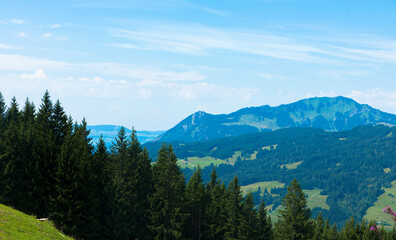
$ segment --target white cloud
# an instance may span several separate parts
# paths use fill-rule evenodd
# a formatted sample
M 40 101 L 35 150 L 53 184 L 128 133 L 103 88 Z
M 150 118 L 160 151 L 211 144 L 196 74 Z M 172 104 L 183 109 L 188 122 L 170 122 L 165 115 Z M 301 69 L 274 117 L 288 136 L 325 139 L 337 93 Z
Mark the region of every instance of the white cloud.
M 61 27 L 61 24 L 53 24 L 49 26 L 51 27 L 49 28 L 53 29 Z
M 378 36 L 370 38 L 365 41 L 361 41 L 361 35 L 349 35 L 347 40 L 342 41 L 338 41 L 331 38 L 314 38 L 310 39 L 305 36 L 300 36 L 296 34 L 287 35 L 277 32 L 258 32 L 254 30 L 233 31 L 210 28 L 197 25 L 180 25 L 146 24 L 144 29 L 139 28 L 139 26 L 131 26 L 132 30 L 120 29 L 110 29 L 108 30 L 113 37 L 126 39 L 130 42 L 107 44 L 114 47 L 152 51 L 165 51 L 193 55 L 214 55 L 218 53 L 231 52 L 304 62 L 307 62 L 336 65 L 351 60 L 367 62 L 385 62 L 396 64 L 396 46 L 393 41 L 389 41 L 384 37 Z M 317 36 L 318 33 L 312 33 L 312 36 Z M 354 42 L 353 46 L 350 42 Z
M 52 37 L 52 33 L 44 33 L 42 36 L 46 38 Z
M 25 32 L 21 32 L 17 34 L 19 36 L 17 37 L 25 38 L 23 37 L 28 37 L 29 35 L 29 34 Z
M 11 19 L 8 21 L 12 24 L 23 24 L 27 21 L 26 20 L 18 19 L 13 18 L 15 19 Z
M 349 94 L 346 96 L 352 98 L 360 103 L 364 104 L 368 104 L 383 111 L 387 111 L 391 113 L 396 114 L 396 90 L 386 90 L 378 88 L 373 88 L 375 89 L 364 90 L 366 91 L 358 90 L 354 90 Z
M 47 77 L 45 73 L 42 69 L 38 69 L 32 74 L 20 74 L 19 76 L 23 79 L 46 79 Z
M 0 44 L 0 49 L 15 49 L 15 47 L 5 44 Z
M 270 80 L 292 80 L 293 78 L 277 74 L 261 73 L 260 73 L 257 75 L 265 79 Z

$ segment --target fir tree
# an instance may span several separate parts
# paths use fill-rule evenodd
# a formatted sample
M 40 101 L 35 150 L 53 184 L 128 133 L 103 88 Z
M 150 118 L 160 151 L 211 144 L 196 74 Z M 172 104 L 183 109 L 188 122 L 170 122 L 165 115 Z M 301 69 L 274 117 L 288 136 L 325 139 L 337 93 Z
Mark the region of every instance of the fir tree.
M 206 206 L 204 218 L 204 238 L 211 240 L 223 239 L 225 230 L 225 224 L 227 220 L 225 212 L 227 211 L 225 205 L 226 201 L 225 192 L 225 188 L 224 184 L 221 184 L 214 167 L 211 173 L 211 179 L 207 186 L 206 190 L 208 198 L 207 206 Z
M 275 233 L 276 239 L 284 239 L 297 240 L 310 239 L 313 231 L 313 227 L 312 222 L 310 219 L 311 214 L 306 201 L 305 195 L 302 190 L 300 185 L 295 178 L 288 187 L 288 191 L 286 195 L 282 201 L 282 209 L 280 209 L 279 221 L 275 224 Z
M 258 217 L 256 209 L 254 209 L 254 203 L 253 194 L 249 191 L 243 203 L 241 227 L 240 226 L 241 231 L 241 235 L 246 237 L 246 239 L 258 239 L 259 235 L 259 224 Z
M 243 198 L 238 179 L 235 175 L 233 180 L 229 183 L 227 191 L 227 201 L 226 208 L 227 220 L 225 228 L 226 228 L 224 236 L 224 239 L 230 240 L 247 239 L 246 232 L 241 229 L 242 213 L 242 202 Z
M 158 153 L 158 159 L 153 168 L 154 191 L 151 200 L 151 209 L 152 230 L 154 235 L 154 239 L 159 240 L 180 239 L 182 234 L 185 215 L 185 208 L 184 204 L 185 198 L 185 187 L 184 178 L 179 167 L 176 163 L 177 159 L 171 146 L 163 145 Z
M 3 131 L 5 126 L 5 122 L 6 110 L 7 110 L 6 108 L 6 104 L 3 97 L 2 93 L 0 91 L 0 136 L 1 138 L 1 134 Z
M 191 237 L 195 240 L 202 239 L 203 226 L 202 221 L 203 223 L 203 216 L 205 211 L 206 201 L 206 194 L 204 185 L 202 179 L 202 172 L 200 166 L 194 171 L 194 172 L 189 181 L 186 188 L 186 197 L 188 209 L 189 216 L 186 227 L 187 233 L 189 233 L 186 237 Z
M 273 232 L 271 219 L 269 215 L 268 214 L 264 201 L 263 200 L 260 204 L 258 215 L 258 238 L 256 239 L 261 240 L 272 240 L 273 238 Z

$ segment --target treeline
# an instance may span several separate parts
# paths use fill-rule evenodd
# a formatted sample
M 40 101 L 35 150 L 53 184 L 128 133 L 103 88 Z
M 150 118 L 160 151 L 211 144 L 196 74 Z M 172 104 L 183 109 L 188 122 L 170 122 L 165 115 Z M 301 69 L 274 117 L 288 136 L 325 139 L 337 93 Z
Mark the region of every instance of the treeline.
M 297 178 L 304 189 L 321 189 L 323 195 L 329 195 L 326 202 L 330 209 L 312 209 L 314 217 L 320 211 L 340 228 L 352 216 L 360 222 L 368 209 L 384 191 L 383 187 L 391 188 L 391 182 L 396 179 L 396 127 L 379 126 L 361 126 L 348 131 L 340 132 L 326 132 L 320 129 L 308 128 L 296 128 L 282 129 L 271 132 L 249 134 L 241 136 L 193 143 L 172 143 L 176 155 L 181 159 L 186 159 L 190 157 L 204 157 L 208 156 L 218 159 L 231 159 L 237 150 L 241 152 L 241 157 L 234 165 L 222 164 L 217 166 L 216 170 L 222 181 L 229 182 L 236 174 L 242 185 L 265 181 L 276 181 L 287 183 Z M 286 186 L 283 188 L 273 189 L 266 194 L 265 189 L 261 189 L 267 204 L 279 205 L 287 191 Z M 160 146 L 158 142 L 149 142 L 144 145 L 154 155 Z M 284 165 L 297 162 L 302 162 L 296 169 L 286 169 Z M 211 167 L 202 169 L 204 181 L 208 180 Z M 184 169 L 185 175 L 190 177 L 192 170 Z M 242 160 L 250 158 L 254 152 L 256 160 Z M 258 197 L 258 192 L 253 194 Z
M 38 109 L 27 99 L 21 110 L 14 97 L 8 109 L 0 93 L 0 202 L 37 217 L 48 217 L 63 232 L 78 239 L 207 239 L 261 239 L 396 239 L 396 232 L 380 229 L 370 230 L 373 224 L 357 223 L 351 219 L 340 232 L 320 215 L 315 219 L 311 219 L 311 213 L 306 204 L 306 199 L 297 180 L 292 181 L 283 200 L 278 222 L 273 225 L 263 201 L 256 210 L 252 193 L 243 198 L 238 178 L 234 177 L 227 186 L 219 178 L 216 171 L 212 169 L 209 182 L 203 183 L 201 168 L 196 169 L 187 183 L 180 169 L 176 163 L 177 159 L 170 145 L 162 145 L 157 154 L 157 161 L 152 164 L 147 151 L 138 142 L 135 130 L 129 137 L 122 127 L 109 150 L 102 138 L 96 146 L 92 145 L 84 119 L 79 125 L 66 115 L 59 101 L 53 104 L 47 91 Z

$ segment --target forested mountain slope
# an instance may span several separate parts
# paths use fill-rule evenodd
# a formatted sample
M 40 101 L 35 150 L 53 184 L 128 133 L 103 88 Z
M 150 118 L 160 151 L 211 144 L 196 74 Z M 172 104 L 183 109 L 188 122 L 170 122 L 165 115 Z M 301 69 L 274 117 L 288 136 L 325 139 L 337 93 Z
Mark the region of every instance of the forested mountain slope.
M 348 131 L 336 132 L 327 132 L 321 129 L 307 128 L 294 128 L 282 129 L 271 132 L 249 134 L 237 137 L 217 139 L 203 142 L 188 143 L 176 142 L 172 143 L 176 154 L 180 160 L 179 165 L 184 166 L 187 179 L 191 172 L 191 165 L 217 165 L 216 170 L 222 180 L 228 182 L 236 175 L 240 180 L 242 186 L 258 182 L 277 181 L 281 183 L 287 183 L 297 177 L 304 189 L 322 189 L 321 195 L 327 196 L 326 202 L 330 209 L 320 209 L 332 221 L 341 223 L 353 215 L 358 219 L 362 218 L 368 209 L 384 191 L 382 187 L 390 187 L 392 181 L 396 179 L 396 127 L 380 126 L 361 126 Z M 280 199 L 286 191 L 285 187 L 271 190 L 268 195 L 261 193 L 269 204 L 280 204 Z M 155 153 L 161 144 L 157 142 L 145 143 L 149 151 Z M 202 172 L 207 181 L 212 167 L 205 167 Z M 319 209 L 313 210 L 318 213 Z
M 319 128 L 330 131 L 337 131 L 348 130 L 360 125 L 375 125 L 380 123 L 396 125 L 396 115 L 386 113 L 371 107 L 365 104 L 360 104 L 351 99 L 343 97 L 318 97 L 301 100 L 290 104 L 281 105 L 276 107 L 265 106 L 244 108 L 229 114 L 214 115 L 199 111 L 189 116 L 174 127 L 158 137 L 153 141 L 164 141 L 168 142 L 177 141 L 191 142 L 208 140 L 218 138 L 243 135 L 249 133 L 270 131 L 282 128 L 299 127 L 312 127 Z

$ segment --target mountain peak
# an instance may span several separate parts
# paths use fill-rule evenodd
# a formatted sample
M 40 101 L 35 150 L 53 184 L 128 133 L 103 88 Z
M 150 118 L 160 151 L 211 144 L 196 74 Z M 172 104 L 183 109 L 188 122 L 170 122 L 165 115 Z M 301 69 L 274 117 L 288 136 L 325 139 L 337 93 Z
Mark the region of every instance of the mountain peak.
M 351 129 L 356 126 L 367 125 L 385 124 L 396 125 L 396 115 L 382 112 L 365 104 L 360 104 L 353 99 L 340 96 L 335 97 L 316 97 L 304 99 L 293 103 L 280 105 L 275 107 L 265 105 L 258 107 L 248 107 L 229 114 L 214 115 L 199 111 L 194 113 L 160 136 L 155 140 L 162 141 L 186 141 L 190 142 L 195 141 L 200 141 L 223 137 L 236 136 L 249 133 L 276 130 L 281 128 L 300 127 L 308 127 L 321 128 L 327 131 L 341 131 Z

